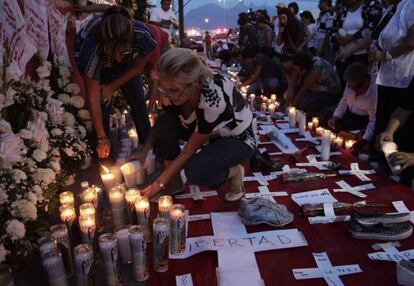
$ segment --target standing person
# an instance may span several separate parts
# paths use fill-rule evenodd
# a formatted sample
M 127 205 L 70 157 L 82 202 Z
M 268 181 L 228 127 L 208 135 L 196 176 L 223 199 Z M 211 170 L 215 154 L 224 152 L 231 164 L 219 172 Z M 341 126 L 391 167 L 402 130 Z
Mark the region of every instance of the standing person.
M 276 15 L 272 17 L 273 29 L 275 37 L 277 37 L 279 34 L 279 18 L 278 16 L 280 12 L 280 9 L 285 8 L 287 8 L 286 4 L 285 4 L 281 2 L 277 4 L 276 3 L 275 9 L 276 7 Z M 282 52 L 283 45 L 278 45 L 275 40 L 273 43 L 273 47 L 275 52 L 280 53 Z
M 318 43 L 319 49 L 317 52 L 317 55 L 327 60 L 333 65 L 334 60 L 333 49 L 329 36 L 333 27 L 333 25 L 335 14 L 332 8 L 332 0 L 320 0 L 318 5 L 320 12 L 319 16 L 316 23 L 317 27 L 315 34 L 315 39 Z
M 395 13 L 380 34 L 378 40 L 372 47 L 370 53 L 371 60 L 380 62 L 380 67 L 376 81 L 378 87 L 377 120 L 375 134 L 377 135 L 383 132 L 391 115 L 401 102 L 413 97 L 414 57 L 414 2 L 411 0 L 403 0 L 396 5 L 398 5 Z M 402 141 L 413 142 L 414 124 L 405 124 L 396 137 L 400 137 Z
M 303 11 L 300 15 L 302 21 L 307 27 L 310 33 L 310 37 L 307 46 L 310 52 L 315 56 L 317 55 L 317 51 L 319 50 L 319 44 L 320 44 L 316 37 L 316 33 L 317 27 L 315 22 L 316 22 L 311 12 L 306 10 L 307 11 Z
M 207 58 L 210 60 L 212 60 L 212 38 L 208 31 L 206 31 L 205 34 L 203 41 L 205 45 Z
M 109 127 L 111 98 L 114 91 L 120 87 L 131 109 L 132 117 L 138 133 L 140 142 L 144 142 L 150 128 L 142 81 L 140 74 L 150 58 L 150 53 L 156 48 L 156 43 L 147 28 L 140 22 L 132 19 L 125 8 L 114 6 L 105 11 L 104 15 L 95 18 L 78 33 L 76 41 L 76 60 L 80 73 L 84 77 L 85 87 L 87 92 L 89 108 L 97 138 L 97 153 L 100 158 L 107 158 L 110 152 Z
M 339 7 L 335 18 L 333 30 L 334 34 L 334 39 L 337 45 L 336 53 L 340 53 L 345 49 L 349 49 L 371 33 L 381 19 L 383 6 L 381 0 L 345 0 L 343 5 Z M 337 58 L 335 65 L 336 65 L 336 69 L 341 80 L 342 89 L 345 89 L 345 82 L 343 79 L 343 75 L 345 70 L 351 63 L 358 62 L 368 65 L 368 50 L 361 50 L 346 59 Z
M 302 51 L 305 46 L 310 35 L 308 28 L 300 21 L 294 16 L 288 8 L 282 8 L 279 12 L 279 34 L 277 37 L 277 44 L 279 45 L 283 44 L 283 50 L 292 49 L 298 52 Z
M 150 21 L 151 23 L 161 27 L 164 31 L 168 33 L 170 42 L 173 34 L 179 27 L 178 23 L 177 25 L 177 20 L 174 12 L 171 8 L 171 0 L 161 0 L 161 7 L 157 7 L 152 10 L 151 12 Z
M 273 53 L 272 47 L 273 39 L 274 37 L 273 32 L 268 23 L 266 19 L 263 15 L 259 15 L 257 18 L 256 23 L 257 35 L 259 52 L 271 57 Z
M 288 7 L 292 14 L 299 20 L 301 20 L 300 16 L 298 15 L 299 13 L 299 7 L 297 3 L 295 2 L 290 2 L 288 5 Z
M 249 159 L 253 154 L 256 143 L 253 127 L 253 115 L 242 96 L 235 88 L 229 78 L 217 74 L 213 76 L 211 71 L 198 56 L 188 49 L 177 48 L 170 50 L 163 55 L 157 65 L 157 76 L 160 82 L 159 91 L 172 102 L 175 107 L 176 111 L 165 112 L 157 120 L 146 143 L 130 158 L 144 161 L 149 150 L 153 147 L 156 155 L 164 161 L 166 167 L 158 179 L 143 191 L 144 195 L 154 198 L 162 194 L 170 194 L 178 192 L 182 186 L 180 171 L 184 169 L 188 180 L 193 184 L 215 188 L 219 188 L 229 181 L 229 189 L 225 196 L 225 201 L 238 201 L 244 194 L 244 187 L 243 182 L 244 170 L 241 164 Z M 180 140 L 188 141 L 181 152 L 180 146 Z M 207 147 L 201 147 L 208 141 Z
M 252 47 L 253 49 L 257 49 L 258 47 L 258 43 L 255 26 L 250 23 L 249 21 L 249 17 L 247 13 L 243 12 L 239 14 L 238 23 L 239 27 L 240 25 L 239 41 L 239 45 L 240 51 L 244 51 L 243 50 L 248 47 Z

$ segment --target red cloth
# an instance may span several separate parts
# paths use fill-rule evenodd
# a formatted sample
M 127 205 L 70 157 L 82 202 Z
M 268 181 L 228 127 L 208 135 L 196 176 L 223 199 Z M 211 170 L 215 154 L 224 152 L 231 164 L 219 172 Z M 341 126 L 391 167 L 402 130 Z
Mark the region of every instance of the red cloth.
M 154 39 L 157 43 L 158 44 L 157 46 L 151 54 L 151 58 L 150 58 L 148 63 L 150 67 L 151 70 L 154 70 L 156 64 L 160 57 L 161 57 L 162 51 L 166 46 L 169 42 L 169 38 L 168 34 L 159 27 L 155 25 L 147 23 L 145 23 L 145 25 L 150 31 Z
M 288 197 L 276 197 L 277 202 L 285 205 L 295 216 L 294 221 L 283 229 L 296 228 L 303 233 L 309 245 L 305 247 L 276 250 L 256 253 L 256 258 L 261 274 L 266 286 L 287 285 L 326 285 L 322 278 L 296 281 L 292 273 L 292 269 L 299 268 L 317 268 L 312 252 L 327 252 L 333 266 L 353 264 L 359 264 L 363 272 L 361 273 L 341 276 L 341 280 L 346 285 L 397 285 L 395 262 L 377 261 L 370 260 L 366 254 L 376 252 L 371 248 L 372 244 L 379 242 L 374 240 L 360 240 L 352 238 L 349 233 L 349 222 L 310 225 L 306 217 L 299 215 L 299 206 Z M 179 260 L 170 260 L 169 269 L 166 273 L 156 273 L 152 270 L 148 285 L 175 285 L 175 276 L 184 274 L 191 273 L 194 285 L 201 286 L 212 286 L 217 285 L 216 271 L 217 263 L 217 253 L 213 251 L 198 254 L 187 259 Z M 402 199 L 410 210 L 414 210 L 414 199 L 412 190 L 391 180 L 384 174 L 369 175 L 377 189 L 364 191 L 368 196 L 369 202 L 384 203 L 388 206 L 379 210 L 385 212 L 395 212 L 391 202 Z M 367 184 L 354 176 L 337 176 L 329 179 L 300 183 L 282 183 L 280 178 L 269 182 L 269 190 L 274 191 L 285 191 L 289 194 L 325 188 L 329 188 L 332 194 L 338 201 L 352 203 L 361 199 L 347 193 L 333 193 L 332 188 L 339 188 L 334 182 L 344 180 L 352 186 Z M 220 197 L 209 197 L 205 201 L 179 200 L 174 202 L 184 204 L 191 214 L 203 214 L 215 212 L 238 211 L 239 202 L 231 203 L 222 201 L 224 192 L 220 191 Z M 213 234 L 210 220 L 189 222 L 188 237 L 194 237 Z M 347 151 L 343 151 L 343 156 L 333 156 L 330 160 L 343 164 L 342 169 L 350 169 L 349 163 L 359 162 L 361 169 L 371 169 L 367 164 L 360 161 Z M 400 251 L 414 248 L 414 236 L 401 241 Z M 264 226 L 247 227 L 248 233 L 278 229 L 263 225 Z M 305 142 L 294 142 L 299 148 L 310 147 L 306 154 L 315 153 L 313 144 Z M 245 182 L 246 192 L 257 192 L 258 182 Z M 274 145 L 266 145 L 270 151 L 278 151 Z M 284 162 L 288 162 L 290 157 L 284 155 Z M 295 167 L 294 162 L 290 160 L 289 167 Z M 252 174 L 246 169 L 246 175 Z M 310 171 L 318 172 L 313 167 Z M 296 133 L 292 138 L 299 137 Z

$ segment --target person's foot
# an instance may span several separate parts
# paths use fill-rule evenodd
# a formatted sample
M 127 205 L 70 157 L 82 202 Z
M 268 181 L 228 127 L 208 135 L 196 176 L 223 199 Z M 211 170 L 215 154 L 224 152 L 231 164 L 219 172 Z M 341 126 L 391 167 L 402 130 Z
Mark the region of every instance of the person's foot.
M 226 202 L 227 201 L 231 202 L 239 200 L 243 197 L 245 192 L 244 189 L 244 185 L 243 180 L 245 171 L 244 170 L 243 166 L 239 165 L 238 165 L 231 168 L 230 171 L 229 184 L 230 184 L 228 193 L 226 193 L 224 198 Z

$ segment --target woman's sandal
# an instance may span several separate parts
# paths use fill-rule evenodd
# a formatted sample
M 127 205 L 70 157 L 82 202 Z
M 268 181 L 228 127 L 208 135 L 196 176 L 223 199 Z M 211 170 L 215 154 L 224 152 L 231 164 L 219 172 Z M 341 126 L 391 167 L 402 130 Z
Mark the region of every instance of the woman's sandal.
M 232 192 L 225 193 L 224 200 L 228 202 L 232 202 L 240 200 L 244 195 L 245 194 L 245 190 L 243 180 L 245 172 L 244 168 L 241 165 L 241 171 L 242 177 L 241 175 L 242 181 L 242 189 L 241 191 L 236 193 Z

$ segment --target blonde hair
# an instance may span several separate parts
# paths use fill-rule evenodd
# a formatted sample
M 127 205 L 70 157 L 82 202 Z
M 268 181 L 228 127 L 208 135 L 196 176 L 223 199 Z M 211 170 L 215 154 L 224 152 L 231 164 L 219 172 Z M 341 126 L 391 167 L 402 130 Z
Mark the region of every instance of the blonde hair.
M 156 69 L 159 76 L 170 78 L 174 81 L 177 86 L 183 87 L 192 83 L 200 79 L 203 82 L 212 80 L 213 76 L 211 71 L 208 67 L 197 54 L 192 51 L 188 49 L 180 48 L 175 48 L 169 50 L 163 54 L 157 64 Z

